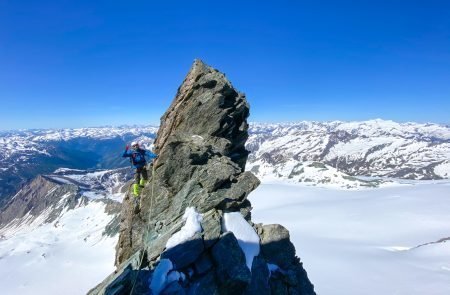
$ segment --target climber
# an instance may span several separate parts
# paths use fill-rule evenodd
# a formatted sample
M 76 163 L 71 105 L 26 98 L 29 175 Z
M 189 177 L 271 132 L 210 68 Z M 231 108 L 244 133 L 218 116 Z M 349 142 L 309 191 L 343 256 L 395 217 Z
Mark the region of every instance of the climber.
M 157 155 L 151 152 L 141 148 L 137 142 L 131 142 L 131 151 L 129 151 L 129 146 L 127 145 L 123 154 L 122 157 L 129 157 L 131 163 L 135 169 L 135 181 L 133 185 L 133 193 L 135 197 L 139 197 L 140 189 L 144 187 L 145 184 L 148 179 L 148 175 L 146 167 L 147 162 L 145 157 L 147 156 L 151 159 L 157 158 Z

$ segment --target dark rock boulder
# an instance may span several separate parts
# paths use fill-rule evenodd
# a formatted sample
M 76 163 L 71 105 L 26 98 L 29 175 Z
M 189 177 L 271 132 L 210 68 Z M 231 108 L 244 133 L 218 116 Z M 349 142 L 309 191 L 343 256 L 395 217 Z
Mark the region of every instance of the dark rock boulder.
M 237 241 L 233 233 L 227 232 L 222 236 L 218 242 L 212 249 L 212 255 L 216 268 L 216 275 L 219 285 L 225 294 L 238 294 L 245 290 L 250 283 L 251 279 L 251 273 L 246 264 L 246 260 L 244 254 Z
M 282 268 L 288 268 L 295 260 L 295 249 L 294 245 L 290 242 L 290 238 L 288 230 L 282 226 L 278 224 L 272 224 L 268 225 L 265 225 L 262 227 L 263 231 L 261 237 L 261 250 L 262 254 L 266 259 L 270 263 L 275 264 Z
M 207 272 L 214 267 L 213 266 L 212 260 L 208 252 L 204 252 L 199 259 L 197 259 L 195 263 L 194 268 L 197 274 L 202 275 Z
M 251 275 L 251 281 L 245 293 L 246 294 L 270 295 L 271 293 L 269 282 L 270 277 L 270 273 L 267 264 L 266 260 L 259 256 L 254 258 L 252 266 Z
M 181 269 L 195 262 L 204 251 L 204 244 L 200 233 L 196 233 L 192 238 L 190 238 L 182 244 L 181 244 L 169 249 L 166 249 L 161 255 L 161 259 L 170 259 L 175 267 L 178 269 Z
M 284 228 L 275 226 L 263 227 L 251 223 L 251 205 L 247 197 L 259 184 L 259 180 L 250 172 L 244 171 L 248 153 L 244 146 L 248 136 L 248 123 L 249 107 L 244 95 L 235 90 L 223 74 L 197 60 L 180 87 L 173 102 L 161 119 L 161 124 L 155 143 L 155 148 L 158 158 L 149 169 L 151 178 L 141 193 L 141 210 L 137 214 L 133 209 L 132 195 L 127 195 L 122 208 L 119 239 L 116 249 L 116 272 L 89 293 L 92 294 L 129 294 L 134 284 L 133 294 L 149 294 L 142 286 L 143 278 L 147 277 L 152 290 L 160 294 L 277 294 L 271 290 L 284 290 L 293 294 L 315 294 L 313 289 L 289 239 L 289 235 Z M 240 214 L 233 213 L 234 222 L 239 222 L 252 237 L 251 249 L 259 253 L 249 255 L 244 236 L 239 232 L 227 232 L 224 221 L 230 212 L 240 212 Z M 276 280 L 269 272 L 268 263 L 278 264 L 282 270 Z M 258 230 L 255 235 L 252 225 Z
M 219 293 L 219 288 L 217 285 L 215 277 L 213 272 L 208 272 L 207 274 L 201 277 L 191 284 L 190 285 L 187 291 L 187 295 L 218 295 Z

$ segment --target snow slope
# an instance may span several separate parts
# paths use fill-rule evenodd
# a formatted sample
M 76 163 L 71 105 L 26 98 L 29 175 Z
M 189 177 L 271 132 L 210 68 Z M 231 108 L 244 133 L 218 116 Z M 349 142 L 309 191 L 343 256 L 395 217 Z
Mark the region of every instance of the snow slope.
M 0 276 L 1 294 L 84 294 L 114 270 L 115 246 L 117 242 L 120 202 L 125 195 L 120 189 L 131 177 L 126 169 L 91 171 L 89 172 L 62 168 L 49 175 L 40 176 L 23 187 L 12 199 L 0 214 L 0 242 Z
M 450 240 L 446 240 L 450 235 L 450 181 L 408 181 L 408 185 L 392 184 L 386 187 L 371 188 L 363 190 L 347 190 L 309 186 L 278 180 L 274 182 L 265 181 L 249 196 L 253 206 L 252 217 L 254 222 L 279 223 L 288 228 L 293 242 L 318 293 L 326 295 L 419 294 L 441 295 L 450 293 Z M 0 283 L 3 294 L 84 294 L 106 275 L 113 271 L 114 251 L 117 236 L 104 235 L 105 228 L 114 216 L 105 213 L 105 204 L 97 199 L 81 203 L 73 209 L 63 211 L 58 218 L 50 223 L 42 223 L 42 219 L 34 219 L 33 224 L 0 232 Z M 199 230 L 198 223 L 200 217 L 193 209 L 186 213 L 187 226 L 191 229 L 186 237 Z M 161 285 L 170 281 L 170 268 L 161 271 Z M 237 222 L 225 222 L 225 230 L 240 232 L 242 227 L 232 228 Z M 250 257 L 258 252 L 251 249 Z M 65 170 L 65 174 L 75 173 Z
M 114 217 L 105 213 L 105 204 L 100 202 L 91 202 L 86 205 L 66 212 L 57 220 L 51 223 L 42 224 L 31 231 L 29 227 L 25 227 L 10 236 L 8 231 L 3 231 L 0 243 L 0 277 L 1 293 L 13 295 L 40 294 L 84 294 L 114 270 L 115 245 L 117 241 L 117 236 L 111 237 L 103 235 L 106 226 Z
M 392 183 L 392 180 L 374 179 L 365 179 L 354 177 L 340 171 L 333 167 L 319 162 L 311 161 L 306 161 L 300 162 L 293 159 L 286 160 L 286 161 L 275 166 L 262 159 L 259 159 L 252 162 L 246 166 L 246 169 L 251 171 L 258 175 L 258 177 L 264 181 L 271 181 L 282 180 L 286 182 L 308 184 L 306 185 L 345 189 L 355 189 L 368 188 L 388 185 Z
M 445 240 L 450 234 L 450 181 L 431 182 L 424 181 L 405 186 L 395 186 L 358 191 L 329 189 L 282 183 L 264 183 L 249 196 L 253 206 L 252 217 L 255 222 L 272 223 L 280 223 L 288 228 L 299 255 L 318 294 L 325 295 L 369 295 L 373 294 L 438 295 L 450 294 L 450 241 Z

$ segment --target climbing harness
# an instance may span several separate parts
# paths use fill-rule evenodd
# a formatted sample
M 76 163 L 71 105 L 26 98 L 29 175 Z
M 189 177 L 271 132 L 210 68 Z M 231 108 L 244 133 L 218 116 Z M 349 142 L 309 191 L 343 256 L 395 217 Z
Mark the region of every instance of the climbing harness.
M 154 186 L 155 172 L 155 163 L 153 163 L 152 168 L 152 179 L 151 188 L 150 205 L 148 217 L 147 222 L 148 222 L 146 232 L 146 236 L 144 241 L 148 241 L 148 235 L 150 228 L 150 222 L 152 213 L 153 205 Z M 130 292 L 130 295 L 132 295 L 134 290 L 137 279 L 139 274 L 140 268 L 143 262 L 145 250 L 143 249 L 141 256 L 140 261 L 138 265 L 138 270 L 133 281 L 132 288 Z

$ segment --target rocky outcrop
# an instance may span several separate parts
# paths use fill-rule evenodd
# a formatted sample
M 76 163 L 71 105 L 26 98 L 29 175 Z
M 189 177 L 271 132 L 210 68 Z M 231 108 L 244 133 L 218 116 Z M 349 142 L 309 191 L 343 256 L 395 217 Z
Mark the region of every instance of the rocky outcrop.
M 127 195 L 123 204 L 119 239 L 116 249 L 116 261 L 117 271 L 92 290 L 91 294 L 187 294 L 315 294 L 313 289 L 289 239 L 289 232 L 279 225 L 263 226 L 251 222 L 251 205 L 247 198 L 250 192 L 259 185 L 259 180 L 250 172 L 244 171 L 248 153 L 245 147 L 247 138 L 249 107 L 244 95 L 235 90 L 223 74 L 197 60 L 180 87 L 173 102 L 161 119 L 161 124 L 155 143 L 155 150 L 159 157 L 151 168 L 151 179 L 141 193 L 141 208 L 138 214 L 133 209 L 132 195 Z
M 17 221 L 23 218 L 28 214 L 29 215 L 28 222 L 32 221 L 36 216 L 42 218 L 42 213 L 46 213 L 44 220 L 46 222 L 51 222 L 57 218 L 64 209 L 72 209 L 80 202 L 79 198 L 78 187 L 70 184 L 61 184 L 45 176 L 40 175 L 25 185 L 9 202 L 0 213 L 0 228 L 9 224 L 14 221 Z
M 29 225 L 38 226 L 44 224 L 56 222 L 67 212 L 71 210 L 86 206 L 92 202 L 105 204 L 105 214 L 113 217 L 111 221 L 104 230 L 103 236 L 116 236 L 119 230 L 121 206 L 121 203 L 114 199 L 108 198 L 113 194 L 117 194 L 122 187 L 122 184 L 132 177 L 127 168 L 123 168 L 112 170 L 103 170 L 93 171 L 73 170 L 64 168 L 58 170 L 51 174 L 44 175 L 40 175 L 24 185 L 8 203 L 0 211 L 0 237 L 7 233 L 10 235 L 20 229 Z

